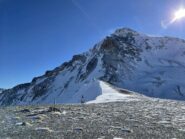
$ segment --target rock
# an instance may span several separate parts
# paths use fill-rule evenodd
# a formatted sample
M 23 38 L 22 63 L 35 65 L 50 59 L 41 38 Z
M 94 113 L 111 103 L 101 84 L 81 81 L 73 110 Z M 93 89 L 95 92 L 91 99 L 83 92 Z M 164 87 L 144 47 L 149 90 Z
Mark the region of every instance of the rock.
M 34 120 L 38 120 L 43 121 L 46 117 L 47 119 L 47 116 L 42 114 L 40 115 L 28 116 L 30 119 Z
M 25 122 L 19 122 L 14 125 L 18 126 L 26 126 L 28 124 Z
M 67 113 L 65 110 L 61 113 L 64 115 L 68 114 Z M 73 113 L 75 112 L 70 112 Z
M 20 112 L 25 113 L 27 113 L 31 111 L 28 109 L 22 109 L 24 110 L 20 110 Z
M 79 127 L 72 129 L 77 132 L 82 132 L 83 130 L 83 128 Z
M 46 112 L 61 112 L 61 110 L 55 107 L 49 107 L 48 111 Z
M 39 127 L 34 129 L 37 131 L 46 132 L 53 132 L 53 130 L 52 130 L 47 127 Z
M 61 115 L 61 113 L 56 111 L 51 113 L 54 115 L 62 116 Z
M 125 128 L 120 129 L 124 132 L 128 133 L 132 133 L 132 130 Z

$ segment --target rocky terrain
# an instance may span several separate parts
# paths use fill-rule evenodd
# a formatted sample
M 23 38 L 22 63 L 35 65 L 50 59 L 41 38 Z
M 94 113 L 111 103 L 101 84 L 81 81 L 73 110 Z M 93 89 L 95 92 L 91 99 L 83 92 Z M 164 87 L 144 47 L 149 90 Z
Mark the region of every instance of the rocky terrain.
M 67 105 L 43 105 L 8 107 L 0 107 L 0 138 L 3 139 L 63 139 L 124 139 L 142 139 L 146 138 L 165 139 L 184 139 L 185 135 L 185 102 L 167 100 L 155 99 L 144 97 L 138 97 L 138 101 L 134 100 L 120 102 L 104 103 L 97 104 Z

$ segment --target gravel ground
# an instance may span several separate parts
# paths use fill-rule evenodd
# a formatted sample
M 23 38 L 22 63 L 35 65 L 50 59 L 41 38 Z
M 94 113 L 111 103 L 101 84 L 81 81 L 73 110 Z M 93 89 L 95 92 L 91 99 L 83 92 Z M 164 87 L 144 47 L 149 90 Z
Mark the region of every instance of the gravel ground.
M 159 139 L 165 139 L 185 138 L 185 102 L 165 100 L 155 99 L 142 99 L 138 101 L 117 102 L 101 104 L 75 105 L 48 105 L 5 107 L 0 107 L 0 138 L 3 139 L 69 139 L 111 139 L 115 138 L 142 139 L 154 138 Z

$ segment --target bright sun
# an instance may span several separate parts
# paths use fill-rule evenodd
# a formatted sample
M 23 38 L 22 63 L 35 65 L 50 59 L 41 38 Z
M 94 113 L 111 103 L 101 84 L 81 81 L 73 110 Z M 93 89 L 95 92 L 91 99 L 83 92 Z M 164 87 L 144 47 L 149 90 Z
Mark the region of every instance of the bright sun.
M 167 21 L 163 20 L 161 22 L 161 26 L 166 29 L 171 25 L 176 22 L 182 20 L 184 18 L 185 20 L 185 7 L 184 9 L 181 5 L 181 8 L 177 9 L 179 10 L 174 11 L 173 16 L 170 21 L 166 20 Z
M 173 21 L 175 21 L 181 19 L 185 17 L 185 9 L 183 8 L 182 8 L 178 10 L 174 13 L 174 17 Z

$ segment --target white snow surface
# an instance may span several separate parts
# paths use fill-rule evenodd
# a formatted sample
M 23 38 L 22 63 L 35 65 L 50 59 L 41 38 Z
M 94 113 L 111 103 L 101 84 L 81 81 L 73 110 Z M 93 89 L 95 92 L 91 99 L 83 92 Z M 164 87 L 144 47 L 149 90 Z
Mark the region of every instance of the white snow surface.
M 87 104 L 94 103 L 103 103 L 110 102 L 125 101 L 138 100 L 133 98 L 133 93 L 132 95 L 130 94 L 126 94 L 120 93 L 115 89 L 113 88 L 108 84 L 102 81 L 99 81 L 99 85 L 98 87 L 100 91 L 100 95 L 95 98 L 97 99 L 87 102 Z
M 52 93 L 45 99 L 42 97 L 38 100 L 34 102 L 35 104 L 39 103 L 44 104 L 51 104 L 55 102 L 56 103 L 68 103 L 72 104 L 76 103 L 80 103 L 81 101 L 82 96 L 84 97 L 85 103 L 89 104 L 92 103 L 105 103 L 109 102 L 126 101 L 136 101 L 137 99 L 138 98 L 134 97 L 134 94 L 125 94 L 121 93 L 112 87 L 107 83 L 106 82 L 95 79 L 93 79 L 88 82 L 79 86 L 79 90 L 74 93 L 73 94 L 75 88 L 70 88 L 72 93 L 64 93 L 60 94 L 56 93 Z

